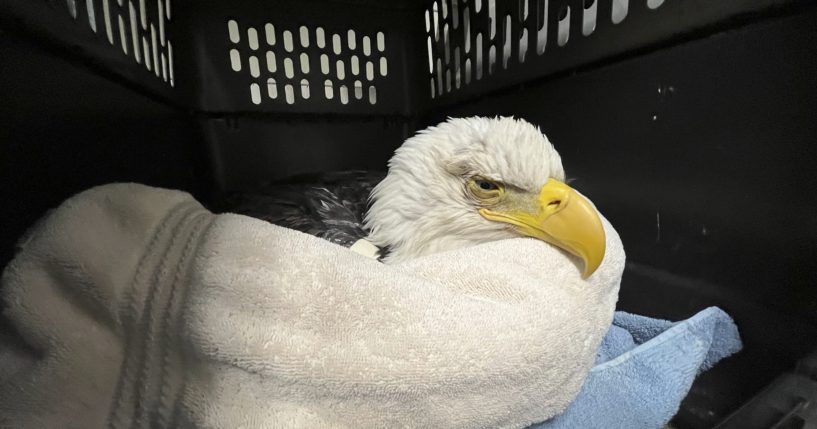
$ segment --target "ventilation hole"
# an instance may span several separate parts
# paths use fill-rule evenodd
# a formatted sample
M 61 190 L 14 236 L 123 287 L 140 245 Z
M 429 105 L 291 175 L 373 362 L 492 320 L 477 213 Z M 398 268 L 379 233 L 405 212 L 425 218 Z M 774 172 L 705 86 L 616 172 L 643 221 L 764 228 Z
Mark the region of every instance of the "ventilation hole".
M 444 27 L 444 48 L 445 62 L 446 64 L 450 64 L 450 44 L 449 37 L 448 24 L 446 23 Z
M 448 11 L 447 4 L 448 0 L 442 0 L 442 15 L 443 19 L 447 18 L 448 16 Z
M 506 15 L 504 26 L 504 32 L 503 51 L 502 64 L 504 69 L 508 68 L 509 59 L 511 56 L 511 42 L 512 38 L 511 33 L 511 19 L 510 15 Z
M 383 32 L 378 32 L 376 36 L 377 43 L 377 47 L 378 51 L 383 52 L 385 51 L 385 36 Z
M 333 52 L 338 56 L 341 52 L 341 36 L 337 34 L 334 34 L 332 38 L 333 50 Z
M 299 30 L 300 42 L 302 47 L 306 48 L 308 47 L 310 42 L 309 39 L 309 31 L 307 27 L 305 26 L 301 26 Z
M 130 28 L 131 26 L 131 39 L 133 42 L 133 47 L 134 55 L 136 62 L 141 64 L 141 49 L 139 41 L 137 20 L 136 11 L 134 7 L 132 2 L 129 2 Z
M 478 13 L 481 11 L 482 5 L 482 0 L 474 0 L 475 8 L 475 12 Z
M 234 20 L 229 20 L 228 23 L 228 28 L 229 38 L 232 43 L 240 43 L 240 33 L 238 23 Z
M 259 48 L 259 43 L 258 34 L 256 29 L 252 27 L 250 27 L 247 31 L 248 42 L 249 46 L 252 50 L 258 50 Z
M 431 97 L 432 99 L 436 97 L 435 90 L 435 80 L 432 76 L 430 79 L 430 87 Z
M 165 9 L 163 4 L 163 0 L 157 0 L 158 9 L 159 13 L 159 27 L 160 41 L 162 46 L 166 46 L 166 41 L 165 18 Z
M 612 8 L 611 17 L 613 24 L 618 24 L 622 22 L 626 17 L 628 13 L 628 8 L 629 0 L 612 0 Z
M 373 105 L 377 103 L 377 95 L 375 86 L 370 86 L 369 89 L 369 103 Z
M 452 21 L 453 29 L 457 29 L 459 24 L 459 10 L 458 0 L 451 0 L 452 2 Z
M 278 97 L 278 89 L 277 84 L 274 78 L 268 78 L 267 82 L 267 86 L 268 96 L 272 99 L 277 99 Z
M 355 98 L 359 100 L 363 98 L 363 86 L 361 82 L 359 81 L 355 81 L 354 84 L 354 94 Z
M 547 42 L 548 16 L 549 4 L 548 0 L 537 0 L 539 3 L 539 8 L 536 10 L 542 11 L 542 15 L 536 16 L 539 18 L 537 30 L 537 49 L 536 51 L 538 55 L 542 55 L 545 51 Z
M 519 44 L 519 63 L 524 63 L 526 58 L 527 48 L 528 50 L 528 33 L 527 28 L 523 28 L 520 35 Z
M 285 98 L 287 103 L 290 104 L 294 104 L 295 100 L 294 89 L 292 85 L 290 84 L 286 84 L 285 87 Z
M 172 45 L 170 41 L 167 42 L 168 65 L 168 69 L 170 81 L 171 86 L 175 86 L 174 66 L 173 53 Z
M 152 57 L 150 50 L 150 46 L 147 38 L 143 36 L 142 40 L 145 64 L 147 70 L 153 72 L 155 63 L 155 67 L 157 76 L 159 75 L 158 66 L 158 59 L 154 57 L 156 52 Z
M 345 68 L 343 60 L 337 60 L 336 65 L 336 76 L 337 76 L 339 80 L 341 80 L 345 79 Z
M 147 30 L 147 25 L 148 25 L 147 21 L 146 4 L 146 0 L 139 0 L 139 9 L 141 25 L 144 30 Z
M 490 40 L 494 40 L 496 36 L 496 20 L 497 22 L 496 15 L 496 0 L 488 0 L 488 10 L 490 25 Z
M 114 44 L 113 32 L 113 28 L 110 13 L 110 9 L 109 0 L 103 0 L 103 8 L 104 22 L 106 31 L 106 35 L 108 40 L 110 44 Z
M 232 67 L 234 72 L 235 71 L 241 71 L 241 55 L 242 54 L 238 53 L 238 49 L 231 49 L 230 52 L 230 64 Z
M 656 9 L 661 6 L 664 2 L 664 0 L 647 0 L 647 5 L 649 9 Z
M 458 68 L 454 70 L 454 87 L 458 89 L 460 89 L 460 85 L 462 85 L 462 72 L 463 71 Z
M 370 61 L 366 63 L 366 76 L 367 80 L 372 81 L 374 78 L 374 66 L 373 62 Z
M 317 27 L 315 33 L 317 46 L 322 49 L 325 48 L 326 43 L 325 38 L 325 33 L 322 27 Z
M 465 85 L 470 84 L 471 78 L 471 60 L 469 57 L 465 62 L 464 76 L 465 80 Z
M 435 0 L 432 7 L 433 13 L 433 19 L 434 29 L 433 27 L 435 41 L 439 41 L 439 15 L 438 4 Z
M 596 27 L 597 15 L 597 0 L 584 0 L 584 5 L 582 27 L 582 33 L 584 36 L 588 36 L 594 32 Z
M 265 33 L 267 44 L 271 46 L 274 46 L 276 42 L 275 31 L 274 25 L 269 23 L 265 25 Z
M 240 54 L 238 50 L 236 49 L 231 49 L 230 54 L 231 66 L 233 70 L 237 72 L 241 71 L 241 63 Z
M 488 68 L 488 72 L 489 74 L 493 74 L 495 68 L 496 62 L 496 47 L 495 45 L 491 45 L 489 49 Z
M 360 73 L 359 64 L 359 60 L 357 56 L 353 55 L 351 58 L 350 65 L 351 73 L 356 76 Z
M 165 5 L 165 13 L 167 20 L 170 20 L 171 18 L 171 0 L 166 0 Z
M 566 5 L 562 7 L 559 13 L 558 29 L 557 38 L 557 44 L 560 46 L 564 46 L 568 41 L 570 33 L 570 7 Z
M 157 35 L 154 24 L 150 25 L 151 40 L 151 44 L 153 55 L 153 64 L 155 73 L 158 78 L 160 75 L 158 40 Z
M 362 42 L 363 52 L 365 56 L 369 56 L 371 53 L 371 39 L 367 36 L 362 37 Z
M 345 85 L 341 85 L 339 89 L 339 93 L 341 102 L 343 105 L 348 104 L 349 98 L 348 90 L 346 86 Z
M 521 0 L 522 6 L 522 10 L 521 21 L 523 21 L 527 20 L 529 12 L 529 9 L 528 0 Z
M 437 62 L 437 68 L 436 66 L 437 74 L 437 86 L 439 90 L 440 95 L 444 94 L 443 93 L 443 74 L 441 61 L 438 57 Z
M 429 68 L 429 73 L 433 73 L 433 50 L 431 36 L 428 36 L 427 41 L 428 56 Z
M 277 65 L 275 53 L 272 51 L 268 51 L 266 52 L 266 56 L 267 70 L 271 73 L 275 73 L 277 70 Z
M 301 93 L 301 97 L 304 99 L 308 99 L 310 98 L 310 94 L 309 83 L 306 79 L 302 79 L 300 83 Z
M 294 69 L 293 62 L 291 58 L 285 58 L 284 61 L 284 68 L 285 76 L 290 79 L 294 78 Z
M 93 32 L 97 33 L 97 28 L 95 8 L 93 0 L 86 0 L 86 11 L 87 11 L 89 27 L 91 28 Z
M 451 92 L 452 88 L 451 70 L 447 69 L 445 74 L 446 78 L 446 92 Z
M 334 95 L 333 86 L 333 82 L 328 79 L 324 81 L 325 97 L 328 101 L 329 100 L 333 99 Z
M 429 33 L 430 33 L 431 27 L 430 15 L 430 11 L 428 10 L 425 11 L 425 16 L 426 32 Z
M 300 64 L 301 70 L 303 74 L 309 74 L 310 70 L 309 58 L 307 54 L 305 53 L 301 53 L 300 56 Z
M 482 37 L 482 33 L 478 33 L 476 39 L 476 47 L 475 45 L 476 53 L 476 79 L 479 80 L 482 78 L 483 64 L 483 56 Z
M 460 49 L 461 48 L 457 47 L 454 52 L 454 77 L 455 87 L 459 89 L 461 84 L 461 70 L 460 63 L 461 59 L 460 58 Z
M 328 55 L 324 54 L 322 54 L 320 58 L 321 68 L 322 73 L 326 75 L 328 75 L 330 71 L 330 67 Z
M 292 52 L 294 47 L 292 34 L 289 30 L 285 30 L 283 33 L 283 37 L 284 49 L 288 52 Z
M 254 104 L 259 105 L 261 102 L 261 96 L 260 85 L 256 83 L 252 83 L 250 86 L 251 92 L 251 99 Z
M 248 58 L 248 62 L 251 76 L 255 78 L 259 77 L 260 75 L 260 67 L 258 58 L 254 56 L 251 56 Z
M 125 55 L 128 55 L 128 45 L 126 25 L 121 15 L 118 15 L 118 24 L 120 36 L 120 41 L 122 50 Z
M 380 60 L 380 73 L 383 77 L 387 76 L 388 70 L 387 64 L 387 60 L 385 57 L 381 57 Z
M 463 22 L 464 44 L 464 50 L 466 54 L 470 52 L 470 48 L 471 44 L 470 42 L 471 38 L 470 19 L 470 15 L 469 8 L 465 6 L 463 13 Z
M 354 30 L 348 30 L 347 35 L 347 43 L 350 50 L 355 50 L 356 48 L 356 36 Z
M 72 18 L 76 19 L 78 15 L 76 0 L 67 0 L 67 5 L 69 13 L 72 17 Z
M 166 58 L 165 53 L 161 53 L 161 57 L 162 75 L 163 80 L 166 82 L 168 81 L 168 77 L 167 62 Z
M 143 36 L 142 39 L 142 46 L 144 58 L 144 62 L 148 71 L 152 70 L 151 58 L 150 49 L 148 44 L 147 37 Z

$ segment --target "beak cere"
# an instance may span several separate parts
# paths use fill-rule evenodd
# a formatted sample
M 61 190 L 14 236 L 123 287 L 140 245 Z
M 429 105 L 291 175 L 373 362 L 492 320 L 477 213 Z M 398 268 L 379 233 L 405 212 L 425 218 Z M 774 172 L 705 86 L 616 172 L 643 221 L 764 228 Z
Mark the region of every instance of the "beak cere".
M 605 233 L 597 211 L 590 202 L 573 189 L 560 181 L 551 179 L 542 187 L 535 204 L 535 212 L 524 210 L 501 211 L 482 208 L 479 213 L 488 220 L 508 223 L 514 225 L 521 234 L 545 241 L 581 258 L 584 262 L 583 278 L 589 277 L 600 265 L 604 257 L 606 244 Z

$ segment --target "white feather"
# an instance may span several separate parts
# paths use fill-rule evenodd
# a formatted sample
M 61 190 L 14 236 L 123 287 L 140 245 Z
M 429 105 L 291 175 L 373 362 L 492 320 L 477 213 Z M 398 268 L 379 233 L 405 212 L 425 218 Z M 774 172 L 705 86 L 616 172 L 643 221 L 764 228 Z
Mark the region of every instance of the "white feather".
M 547 138 L 539 129 L 526 121 L 512 118 L 472 118 L 450 118 L 445 122 L 422 131 L 407 140 L 395 153 L 389 162 L 389 171 L 385 179 L 374 188 L 370 197 L 371 205 L 365 219 L 365 225 L 370 231 L 369 241 L 380 247 L 389 247 L 390 252 L 383 262 L 397 262 L 433 253 L 506 238 L 519 237 L 507 224 L 488 221 L 477 212 L 479 207 L 466 191 L 466 180 L 476 175 L 495 180 L 532 192 L 537 192 L 551 177 L 564 182 L 564 171 L 559 154 Z

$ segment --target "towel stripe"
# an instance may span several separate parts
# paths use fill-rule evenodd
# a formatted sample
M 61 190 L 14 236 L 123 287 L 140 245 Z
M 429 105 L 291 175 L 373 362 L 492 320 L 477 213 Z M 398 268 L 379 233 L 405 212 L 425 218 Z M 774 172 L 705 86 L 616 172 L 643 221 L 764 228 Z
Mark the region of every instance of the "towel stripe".
M 152 423 L 155 419 L 158 406 L 157 402 L 163 388 L 165 371 L 166 355 L 169 351 L 166 347 L 166 335 L 173 335 L 167 332 L 167 319 L 174 317 L 168 313 L 174 293 L 189 271 L 191 250 L 195 247 L 202 226 L 211 215 L 203 210 L 189 215 L 177 237 L 180 239 L 173 241 L 171 250 L 166 257 L 171 263 L 162 267 L 160 273 L 162 280 L 156 283 L 145 318 L 143 345 L 142 351 L 144 356 L 135 388 L 135 408 L 131 427 L 135 429 L 157 427 Z
M 167 265 L 171 261 L 170 254 L 179 247 L 179 241 L 187 242 L 191 218 L 204 212 L 201 206 L 193 201 L 178 205 L 164 218 L 143 254 L 136 271 L 130 288 L 127 292 L 129 296 L 122 311 L 121 325 L 125 344 L 124 357 L 107 425 L 112 429 L 131 427 L 135 421 L 134 416 L 138 409 L 136 405 L 139 401 L 139 383 L 148 383 L 151 381 L 137 376 L 145 362 L 146 343 L 150 334 L 145 325 L 151 317 L 156 291 L 164 289 L 166 283 Z
M 171 414 L 175 407 L 183 387 L 183 376 L 184 357 L 178 346 L 181 342 L 180 335 L 182 331 L 182 309 L 186 299 L 194 260 L 198 250 L 215 218 L 212 214 L 208 213 L 200 219 L 185 249 L 184 257 L 179 265 L 169 301 L 164 313 L 162 330 L 163 334 L 161 351 L 162 355 L 160 381 L 161 388 L 156 397 L 158 403 L 150 407 L 156 412 L 150 422 L 150 427 L 175 427 L 170 425 Z

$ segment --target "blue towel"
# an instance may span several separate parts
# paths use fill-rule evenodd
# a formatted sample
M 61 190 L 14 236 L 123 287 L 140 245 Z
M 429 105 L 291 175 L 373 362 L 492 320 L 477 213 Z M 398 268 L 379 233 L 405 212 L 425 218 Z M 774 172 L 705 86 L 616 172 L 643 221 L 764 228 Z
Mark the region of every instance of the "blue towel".
M 591 429 L 595 428 L 614 429 L 661 429 L 675 414 L 697 375 L 715 365 L 718 361 L 739 351 L 742 346 L 737 328 L 729 316 L 717 307 L 709 307 L 689 319 L 676 323 L 620 312 L 615 313 L 613 324 L 603 340 L 596 362 L 577 397 L 564 413 L 543 423 L 532 426 L 528 429 Z

